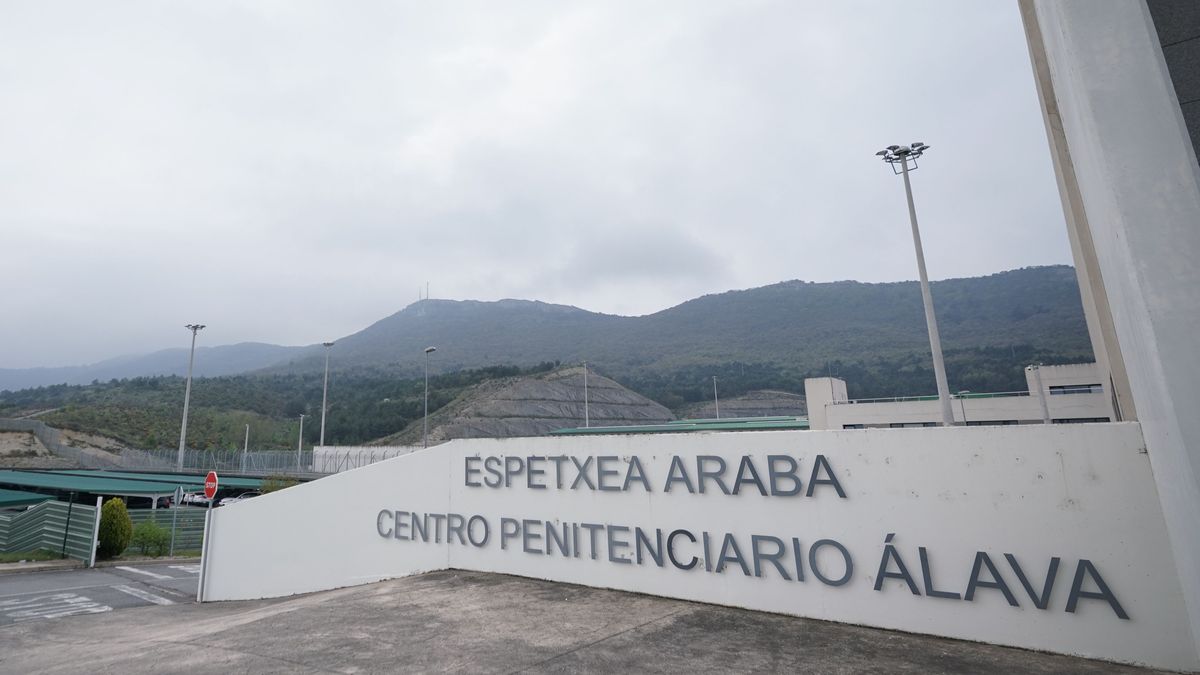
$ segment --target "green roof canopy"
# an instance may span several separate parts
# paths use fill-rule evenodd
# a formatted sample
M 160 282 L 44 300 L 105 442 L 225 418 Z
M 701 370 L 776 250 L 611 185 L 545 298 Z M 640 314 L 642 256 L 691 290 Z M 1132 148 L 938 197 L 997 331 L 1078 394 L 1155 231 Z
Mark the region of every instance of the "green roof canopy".
M 84 476 L 44 472 L 5 470 L 0 472 L 0 486 L 24 487 L 52 490 L 119 496 L 128 495 L 133 496 L 172 495 L 178 483 L 159 482 Z
M 0 489 L 0 508 L 22 506 L 39 503 L 45 501 L 50 501 L 56 498 L 52 496 L 31 492 L 4 489 Z
M 192 487 L 202 488 L 205 476 L 194 474 L 129 472 L 100 470 L 82 470 L 75 470 L 47 471 L 47 473 L 102 478 L 111 478 L 144 481 L 168 482 L 184 486 L 185 491 Z M 221 488 L 251 488 L 256 489 L 261 487 L 262 479 L 252 478 L 226 477 L 219 475 L 218 483 Z

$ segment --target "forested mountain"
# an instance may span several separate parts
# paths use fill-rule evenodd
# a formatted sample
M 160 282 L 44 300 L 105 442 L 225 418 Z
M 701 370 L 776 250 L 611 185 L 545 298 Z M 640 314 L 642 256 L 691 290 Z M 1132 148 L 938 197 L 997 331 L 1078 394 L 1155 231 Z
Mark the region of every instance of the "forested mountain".
M 11 369 L 0 368 L 0 391 L 59 384 L 85 384 L 95 381 L 159 375 L 186 375 L 189 348 L 171 348 L 147 354 L 122 356 L 87 365 L 45 368 Z M 251 342 L 213 347 L 198 346 L 196 350 L 195 375 L 207 377 L 236 374 L 256 370 L 281 361 L 312 348 L 283 346 Z M 191 338 L 184 336 L 181 342 Z
M 501 365 L 528 366 L 546 361 L 588 362 L 616 378 L 660 377 L 692 368 L 763 366 L 796 374 L 826 369 L 834 363 L 902 358 L 929 349 L 917 282 L 871 284 L 849 281 L 826 283 L 790 281 L 763 287 L 704 296 L 644 317 L 624 317 L 595 313 L 572 307 L 525 300 L 479 301 L 426 300 L 417 302 L 361 331 L 339 339 L 331 355 L 334 370 L 368 369 L 406 377 L 421 374 L 425 346 L 439 347 L 429 364 L 433 373 Z M 1038 351 L 1082 357 L 1091 353 L 1074 274 L 1069 266 L 1024 268 L 983 277 L 933 282 L 932 289 L 946 351 L 1000 348 L 1011 350 L 1024 345 Z M 140 357 L 125 357 L 71 369 L 0 370 L 0 390 L 151 375 L 183 374 L 187 363 L 187 349 L 171 349 Z M 323 368 L 322 348 L 245 344 L 197 349 L 196 373 L 206 377 L 258 370 L 273 374 L 308 372 Z
M 857 282 L 813 283 L 790 281 L 765 287 L 705 296 L 645 317 L 619 317 L 532 301 L 489 302 L 424 300 L 339 341 L 333 349 L 328 441 L 341 444 L 361 443 L 398 432 L 420 415 L 424 347 L 438 346 L 431 359 L 431 411 L 448 402 L 466 387 L 496 377 L 547 371 L 559 365 L 588 361 L 590 369 L 678 412 L 712 396 L 712 376 L 718 376 L 722 398 L 762 389 L 801 393 L 805 376 L 836 375 L 846 379 L 851 397 L 929 394 L 935 389 L 919 288 L 915 282 L 867 284 Z M 933 288 L 952 390 L 1005 391 L 1024 388 L 1024 364 L 1090 361 L 1091 352 L 1073 269 L 1058 266 L 1022 269 L 984 277 L 935 282 Z M 284 360 L 250 374 L 200 379 L 192 389 L 196 447 L 240 447 L 245 423 L 266 448 L 294 445 L 298 415 L 320 413 L 322 348 L 281 348 Z M 88 386 L 57 386 L 0 393 L 0 418 L 54 408 L 40 417 L 48 423 L 110 434 L 133 445 L 169 447 L 177 436 L 183 385 L 180 377 L 140 377 Z M 197 355 L 198 372 L 206 373 L 204 360 L 218 358 L 220 347 Z M 316 424 L 309 422 L 305 435 L 309 442 L 317 440 Z
M 439 347 L 429 364 L 432 371 L 443 372 L 500 364 L 528 365 L 551 360 L 573 363 L 586 360 L 616 379 L 674 372 L 694 367 L 767 365 L 796 373 L 820 370 L 833 363 L 899 357 L 929 349 L 918 283 L 914 282 L 871 284 L 850 281 L 829 283 L 790 281 L 764 287 L 705 296 L 644 317 L 623 317 L 594 313 L 571 307 L 515 299 L 496 302 L 424 300 L 339 341 L 333 350 L 334 368 L 373 367 L 411 375 L 420 374 L 427 345 Z M 1020 269 L 984 277 L 941 281 L 931 285 L 946 350 L 1031 347 L 1035 350 L 1086 356 L 1091 353 L 1074 271 L 1065 266 Z M 316 354 L 273 365 L 267 372 L 298 372 L 322 368 L 322 356 Z

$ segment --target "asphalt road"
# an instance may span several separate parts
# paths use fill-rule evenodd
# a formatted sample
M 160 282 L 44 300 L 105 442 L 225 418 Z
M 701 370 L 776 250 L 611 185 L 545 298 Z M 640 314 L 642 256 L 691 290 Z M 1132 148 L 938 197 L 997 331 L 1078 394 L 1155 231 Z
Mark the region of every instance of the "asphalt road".
M 271 600 L 147 606 L 108 613 L 0 625 L 0 673 L 36 673 L 43 675 L 279 674 L 376 673 L 612 673 L 859 673 L 1008 675 L 1015 672 L 1036 675 L 1141 675 L 1149 671 L 1108 663 L 969 642 L 909 634 L 502 575 L 448 570 L 368 585 Z M 76 591 L 98 600 L 106 582 L 150 585 L 117 572 L 89 578 L 100 585 Z
M 154 605 L 163 606 L 195 603 L 199 571 L 199 563 L 171 563 L 167 564 L 138 564 L 92 569 L 54 571 L 0 576 L 0 626 L 18 623 L 42 621 L 77 615 L 98 615 L 128 608 Z

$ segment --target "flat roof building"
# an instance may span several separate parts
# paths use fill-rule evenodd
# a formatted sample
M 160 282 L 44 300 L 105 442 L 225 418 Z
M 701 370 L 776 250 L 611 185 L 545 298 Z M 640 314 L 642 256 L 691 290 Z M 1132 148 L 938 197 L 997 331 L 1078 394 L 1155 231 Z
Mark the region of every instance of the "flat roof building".
M 1105 378 L 1095 363 L 1045 366 L 1030 366 L 1026 370 L 1027 389 L 1023 391 L 987 393 L 965 392 L 953 395 L 952 405 L 955 424 L 971 426 L 1064 423 L 1110 422 L 1113 418 L 1111 400 L 1104 384 Z M 942 419 L 937 395 L 865 399 L 849 399 L 845 381 L 839 378 L 823 377 L 805 379 L 805 393 L 808 404 L 810 428 L 814 430 L 839 429 L 919 427 L 939 426 Z

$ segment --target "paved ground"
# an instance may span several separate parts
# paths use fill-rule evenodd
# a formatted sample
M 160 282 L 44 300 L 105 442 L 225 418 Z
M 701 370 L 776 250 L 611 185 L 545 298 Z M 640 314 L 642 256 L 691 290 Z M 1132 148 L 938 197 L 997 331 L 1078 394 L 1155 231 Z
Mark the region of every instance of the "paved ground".
M 80 615 L 102 614 L 119 609 L 154 605 L 163 606 L 193 602 L 196 595 L 199 565 L 194 561 L 163 564 L 131 564 L 102 568 L 8 574 L 0 576 L 0 626 Z
M 772 672 L 839 673 L 1148 673 L 1099 662 L 699 604 L 477 572 L 444 571 L 394 581 L 279 600 L 139 607 L 103 615 L 34 620 L 0 626 L 0 673 L 235 673 L 548 672 Z

